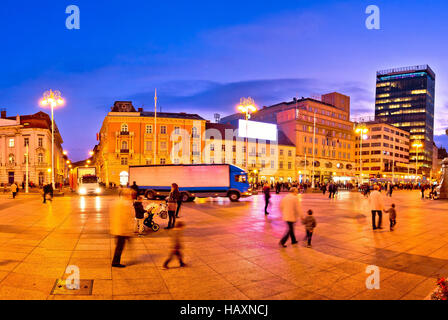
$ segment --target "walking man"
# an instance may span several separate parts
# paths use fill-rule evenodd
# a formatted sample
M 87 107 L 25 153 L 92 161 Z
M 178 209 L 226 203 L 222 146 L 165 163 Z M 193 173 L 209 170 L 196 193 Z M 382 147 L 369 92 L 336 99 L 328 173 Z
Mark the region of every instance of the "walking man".
M 371 192 L 369 202 L 370 200 L 370 204 L 372 219 L 372 226 L 373 230 L 380 229 L 382 229 L 381 225 L 382 221 L 382 213 L 384 209 L 383 197 L 379 191 L 379 187 L 380 186 L 376 185 L 374 187 L 374 191 Z M 377 213 L 379 218 L 378 221 L 378 225 L 376 225 L 376 215 Z
M 298 243 L 295 237 L 294 230 L 294 225 L 297 220 L 300 216 L 300 206 L 298 198 L 297 199 L 298 192 L 297 188 L 291 188 L 289 193 L 281 200 L 280 207 L 283 216 L 283 220 L 287 223 L 287 230 L 285 234 L 279 243 L 281 247 L 286 247 L 285 243 L 290 237 L 292 245 Z
M 13 198 L 14 200 L 16 196 L 18 191 L 18 184 L 17 186 L 16 182 L 12 182 L 14 183 L 11 186 L 11 190 Z

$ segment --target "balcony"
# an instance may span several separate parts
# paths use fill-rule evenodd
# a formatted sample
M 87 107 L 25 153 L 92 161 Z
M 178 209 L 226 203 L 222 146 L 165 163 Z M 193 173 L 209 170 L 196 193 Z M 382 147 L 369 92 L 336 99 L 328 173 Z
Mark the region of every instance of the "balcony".
M 122 131 L 121 130 L 120 135 L 129 135 L 130 134 L 129 131 Z
M 120 149 L 120 153 L 123 153 L 128 154 L 129 153 L 129 149 Z

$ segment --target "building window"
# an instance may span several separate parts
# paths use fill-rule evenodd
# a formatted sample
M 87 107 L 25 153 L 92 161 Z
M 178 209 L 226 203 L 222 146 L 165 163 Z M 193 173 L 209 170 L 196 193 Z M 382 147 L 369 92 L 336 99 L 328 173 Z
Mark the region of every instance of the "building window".
M 41 164 L 44 162 L 44 155 L 41 153 L 39 153 L 38 156 L 38 163 Z
M 180 134 L 180 127 L 174 127 L 174 133 L 176 134 Z
M 292 151 L 290 150 L 288 150 L 288 156 L 291 157 L 292 155 Z
M 146 141 L 145 147 L 146 151 L 152 151 L 152 143 L 153 145 L 152 141 Z
M 167 148 L 167 146 L 166 141 L 162 141 L 161 143 L 160 141 L 160 149 L 162 150 L 166 150 Z
M 24 146 L 26 146 L 24 147 L 29 146 L 29 138 L 27 137 L 25 138 L 24 139 Z
M 271 169 L 274 169 L 275 167 L 275 162 L 273 161 L 270 162 L 271 166 Z
M 10 164 L 14 164 L 15 160 L 14 154 L 10 154 L 8 159 L 9 163 Z
M 126 124 L 122 124 L 121 127 L 121 132 L 128 132 L 128 125 Z
M 38 145 L 39 147 L 43 147 L 43 139 L 44 138 L 40 137 L 38 139 Z
M 283 169 L 283 162 L 281 161 L 279 161 L 279 169 Z
M 121 165 L 128 165 L 128 158 L 127 157 L 123 157 L 122 159 L 121 157 Z
M 146 159 L 146 165 L 151 165 L 152 164 L 152 160 L 150 159 Z
M 272 148 L 271 146 L 270 152 L 271 150 L 271 155 L 275 155 L 275 148 Z
M 121 149 L 124 150 L 128 150 L 128 145 L 127 141 L 122 141 Z
M 166 162 L 165 158 L 160 158 L 160 163 L 161 165 L 165 165 L 166 163 Z
M 14 147 L 15 143 L 14 145 L 14 139 L 12 138 L 10 139 L 9 140 L 9 147 Z
M 152 125 L 146 125 L 146 133 L 148 134 L 152 134 Z
M 291 170 L 292 168 L 292 163 L 290 162 L 288 162 L 288 169 Z
M 279 154 L 281 156 L 283 156 L 283 149 L 280 149 Z
M 166 126 L 161 126 L 160 131 L 161 134 L 166 134 L 167 131 L 166 128 L 167 130 Z
M 196 127 L 193 127 L 192 130 L 192 136 L 193 138 L 197 138 L 198 136 L 198 132 L 197 134 L 198 131 Z

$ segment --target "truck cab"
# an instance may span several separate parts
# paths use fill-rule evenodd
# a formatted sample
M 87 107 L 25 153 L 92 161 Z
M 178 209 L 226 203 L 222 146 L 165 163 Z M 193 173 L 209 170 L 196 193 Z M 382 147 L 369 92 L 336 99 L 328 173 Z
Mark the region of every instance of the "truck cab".
M 93 175 L 85 175 L 79 178 L 78 187 L 78 194 L 82 195 L 95 194 L 97 195 L 101 193 L 101 189 L 98 181 L 98 177 L 97 177 Z

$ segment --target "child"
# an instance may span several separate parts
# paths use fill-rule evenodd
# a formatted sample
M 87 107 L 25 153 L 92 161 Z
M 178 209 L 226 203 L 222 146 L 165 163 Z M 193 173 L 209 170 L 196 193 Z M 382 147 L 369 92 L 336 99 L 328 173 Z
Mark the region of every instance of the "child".
M 166 269 L 168 269 L 168 265 L 171 260 L 172 260 L 173 256 L 177 256 L 178 259 L 180 263 L 180 267 L 184 267 L 187 265 L 183 262 L 182 258 L 182 254 L 181 252 L 182 246 L 182 242 L 181 244 L 183 230 L 185 225 L 183 222 L 178 222 L 176 227 L 173 230 L 172 235 L 173 247 L 169 256 L 165 262 L 163 266 Z
M 138 236 L 142 236 L 143 235 L 144 227 L 144 219 L 146 210 L 143 207 L 143 196 L 138 196 L 136 200 L 134 201 L 135 217 L 135 222 L 136 220 L 135 227 L 135 231 L 133 232 L 137 233 L 138 231 Z
M 315 228 L 317 224 L 315 219 L 313 216 L 313 212 L 312 210 L 308 210 L 308 216 L 307 216 L 302 220 L 302 224 L 305 225 L 306 232 L 307 246 L 309 249 L 311 246 L 311 242 L 314 228 Z
M 396 215 L 395 204 L 392 204 L 390 209 L 386 210 L 385 211 L 384 209 L 385 213 L 389 213 L 390 227 L 390 231 L 394 231 L 394 227 L 396 224 Z

